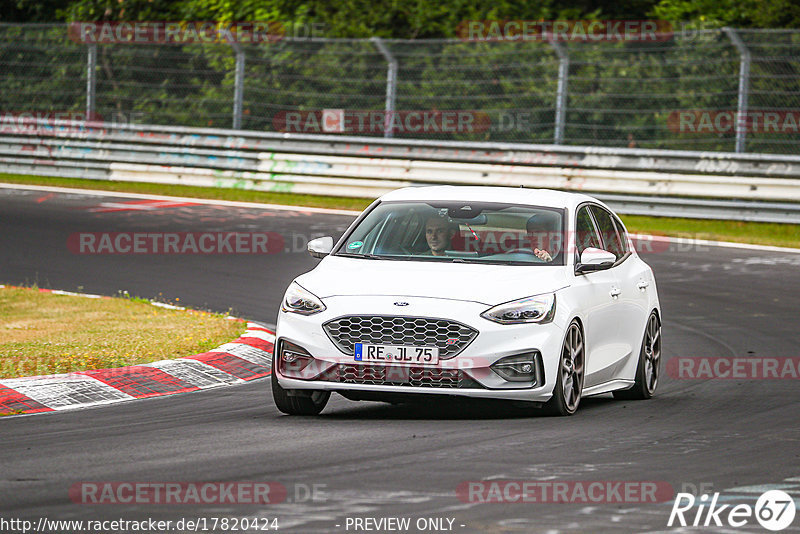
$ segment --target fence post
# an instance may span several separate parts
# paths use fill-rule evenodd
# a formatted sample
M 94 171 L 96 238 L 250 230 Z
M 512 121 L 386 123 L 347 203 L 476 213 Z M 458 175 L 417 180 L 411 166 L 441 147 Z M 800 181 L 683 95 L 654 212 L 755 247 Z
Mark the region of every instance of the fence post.
M 232 40 L 231 45 L 235 53 L 235 72 L 234 89 L 233 112 L 233 130 L 240 130 L 242 126 L 243 101 L 244 85 L 245 63 L 245 53 L 240 43 Z
M 554 50 L 559 59 L 558 82 L 556 99 L 555 120 L 554 143 L 555 145 L 563 144 L 564 138 L 565 122 L 565 118 L 567 106 L 568 84 L 569 57 L 565 47 L 550 36 L 548 42 Z
M 95 111 L 96 81 L 97 44 L 89 44 L 87 48 L 87 76 L 86 99 L 86 121 L 94 121 Z
M 384 137 L 388 138 L 393 137 L 392 126 L 393 115 L 395 110 L 396 96 L 396 89 L 398 66 L 398 62 L 384 44 L 379 37 L 373 37 L 372 39 L 380 53 L 381 53 L 388 63 L 385 111 Z
M 747 129 L 748 96 L 749 90 L 749 79 L 751 59 L 751 55 L 746 45 L 733 28 L 727 27 L 723 29 L 739 52 L 740 56 L 740 64 L 738 94 L 738 105 L 736 127 L 736 142 L 735 153 L 741 153 L 745 152 L 745 148 Z

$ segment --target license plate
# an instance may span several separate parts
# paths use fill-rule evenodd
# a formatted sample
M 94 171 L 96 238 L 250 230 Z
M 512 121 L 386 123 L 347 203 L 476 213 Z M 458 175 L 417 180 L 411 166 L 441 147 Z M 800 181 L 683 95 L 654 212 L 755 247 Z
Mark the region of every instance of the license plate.
M 374 362 L 413 365 L 437 365 L 439 362 L 439 347 L 402 346 L 369 344 L 361 343 L 355 343 L 355 361 L 364 362 Z

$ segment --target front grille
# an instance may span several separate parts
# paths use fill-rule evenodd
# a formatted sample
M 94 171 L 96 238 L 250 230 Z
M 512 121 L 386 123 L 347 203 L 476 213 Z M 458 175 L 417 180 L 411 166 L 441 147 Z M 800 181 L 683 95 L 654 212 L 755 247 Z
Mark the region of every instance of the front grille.
M 320 377 L 321 380 L 355 384 L 408 386 L 438 388 L 483 388 L 480 384 L 467 375 L 464 371 L 456 369 L 447 369 L 416 367 L 368 365 L 338 364 Z
M 438 346 L 440 359 L 452 358 L 466 348 L 478 334 L 477 330 L 457 322 L 444 319 L 396 316 L 346 316 L 329 321 L 322 326 L 324 330 L 334 344 L 344 353 L 350 355 L 354 355 L 354 344 L 358 342 L 372 344 L 422 346 Z

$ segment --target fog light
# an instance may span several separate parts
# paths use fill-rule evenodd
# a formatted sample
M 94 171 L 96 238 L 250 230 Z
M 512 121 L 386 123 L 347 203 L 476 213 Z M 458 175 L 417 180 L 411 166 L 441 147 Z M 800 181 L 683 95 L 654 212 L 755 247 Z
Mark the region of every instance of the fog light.
M 314 359 L 311 355 L 301 347 L 283 340 L 280 344 L 280 349 L 279 353 L 280 357 L 279 364 L 280 373 L 287 376 L 292 376 L 302 371 Z
M 282 361 L 286 363 L 292 363 L 302 356 L 296 353 L 288 351 L 283 351 L 281 357 Z
M 490 366 L 494 372 L 504 379 L 511 382 L 536 382 L 537 376 L 535 359 L 538 353 L 533 352 L 529 353 L 521 354 L 506 357 L 499 360 Z
M 335 366 L 335 362 L 331 362 L 315 359 L 307 350 L 300 346 L 282 339 L 277 341 L 276 350 L 278 351 L 275 360 L 278 373 L 284 377 L 303 380 L 315 380 L 324 372 Z

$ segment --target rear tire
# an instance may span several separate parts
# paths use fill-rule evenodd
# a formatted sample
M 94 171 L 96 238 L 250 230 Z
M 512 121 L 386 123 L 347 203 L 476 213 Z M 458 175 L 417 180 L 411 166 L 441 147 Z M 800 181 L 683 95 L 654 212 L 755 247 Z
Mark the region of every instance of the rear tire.
M 546 414 L 556 416 L 567 416 L 572 415 L 577 411 L 581 398 L 584 380 L 585 346 L 582 330 L 578 322 L 574 320 L 568 327 L 563 345 L 552 398 L 544 405 L 543 409 Z
M 275 361 L 273 358 L 273 369 L 271 375 L 271 382 L 273 398 L 275 404 L 280 412 L 290 415 L 318 415 L 325 407 L 330 397 L 330 391 L 304 390 L 291 390 L 291 394 L 289 394 L 290 390 L 283 389 L 278 382 L 275 370 Z
M 613 391 L 614 399 L 627 400 L 643 400 L 651 398 L 655 392 L 660 374 L 661 360 L 661 323 L 656 313 L 652 312 L 648 320 L 643 338 L 639 359 L 637 366 L 634 386 L 628 390 Z

